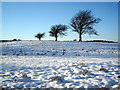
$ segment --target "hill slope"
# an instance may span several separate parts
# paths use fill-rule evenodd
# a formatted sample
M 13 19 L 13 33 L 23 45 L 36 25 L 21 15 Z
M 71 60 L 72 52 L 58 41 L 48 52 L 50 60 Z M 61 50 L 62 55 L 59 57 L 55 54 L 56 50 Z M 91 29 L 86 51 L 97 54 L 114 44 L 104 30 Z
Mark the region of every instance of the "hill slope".
M 113 88 L 117 87 L 118 83 L 118 53 L 118 44 L 116 43 L 111 43 L 91 42 L 67 42 L 41 41 L 19 41 L 15 42 L 6 42 L 0 43 L 0 47 L 2 47 L 2 55 L 0 58 L 1 62 L 0 66 L 2 66 L 0 72 L 0 79 L 2 79 L 2 81 L 0 85 L 5 88 L 34 88 L 32 87 L 39 88 L 43 87 L 50 88 L 100 88 L 104 87 L 109 88 Z

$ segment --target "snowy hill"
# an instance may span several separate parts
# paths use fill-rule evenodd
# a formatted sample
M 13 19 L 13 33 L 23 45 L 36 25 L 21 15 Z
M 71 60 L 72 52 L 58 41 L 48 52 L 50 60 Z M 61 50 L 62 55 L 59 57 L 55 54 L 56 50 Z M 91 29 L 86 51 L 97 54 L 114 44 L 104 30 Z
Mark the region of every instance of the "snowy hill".
M 0 84 L 3 88 L 43 88 L 41 87 L 48 88 L 100 88 L 104 87 L 109 88 L 116 88 L 118 84 L 118 74 L 119 76 L 118 67 L 118 43 L 112 43 L 92 42 L 82 42 L 62 41 L 57 42 L 53 41 L 36 41 L 33 40 L 29 41 L 25 41 L 5 42 L 0 42 L 0 47 L 2 47 L 2 54 L 0 58 L 1 62 L 0 79 L 2 80 Z

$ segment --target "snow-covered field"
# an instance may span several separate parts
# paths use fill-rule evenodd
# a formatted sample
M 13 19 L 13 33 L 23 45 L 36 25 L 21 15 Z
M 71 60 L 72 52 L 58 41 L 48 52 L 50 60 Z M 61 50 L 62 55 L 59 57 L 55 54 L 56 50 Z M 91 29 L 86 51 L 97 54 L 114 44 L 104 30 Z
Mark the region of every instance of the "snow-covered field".
M 4 42 L 0 42 L 0 47 L 2 47 L 2 54 L 0 57 L 0 62 L 1 60 L 0 67 L 0 77 L 1 83 L 0 81 L 0 86 L 4 88 L 104 88 L 102 87 L 109 88 L 114 88 L 118 87 L 118 80 L 120 79 L 118 69 L 118 43 L 112 43 L 82 42 L 62 41 L 58 42 L 52 41 L 34 41 L 30 40 L 32 41 L 26 41 Z

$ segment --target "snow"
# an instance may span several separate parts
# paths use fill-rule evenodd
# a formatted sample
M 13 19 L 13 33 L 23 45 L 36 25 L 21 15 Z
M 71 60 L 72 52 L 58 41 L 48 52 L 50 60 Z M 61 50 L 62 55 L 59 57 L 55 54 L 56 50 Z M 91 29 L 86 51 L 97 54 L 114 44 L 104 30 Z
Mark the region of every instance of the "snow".
M 0 47 L 2 47 L 2 51 L 0 59 L 1 63 L 0 64 L 0 77 L 1 81 L 0 83 L 0 87 L 7 88 L 104 88 L 102 87 L 109 88 L 117 88 L 118 86 L 118 80 L 120 80 L 120 78 L 118 78 L 119 73 L 118 68 L 120 66 L 118 62 L 118 43 L 114 43 L 88 42 L 84 42 L 62 41 L 57 41 L 59 42 L 51 41 L 44 41 L 26 40 L 26 41 L 4 42 L 0 42 Z

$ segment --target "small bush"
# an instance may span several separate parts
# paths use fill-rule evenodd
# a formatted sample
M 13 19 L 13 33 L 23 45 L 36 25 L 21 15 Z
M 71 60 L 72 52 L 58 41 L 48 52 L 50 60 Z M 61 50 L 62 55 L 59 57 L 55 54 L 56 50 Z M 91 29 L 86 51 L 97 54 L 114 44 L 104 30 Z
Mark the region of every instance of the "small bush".
M 109 72 L 108 71 L 108 70 L 102 67 L 101 67 L 99 71 Z
M 120 78 L 120 76 L 119 74 L 117 78 Z
M 23 41 L 20 39 L 18 39 L 18 41 Z
M 14 78 L 14 82 L 17 82 L 19 80 L 15 79 Z
M 85 63 L 80 63 L 80 65 L 85 65 Z
M 29 77 L 26 75 L 28 74 L 23 74 L 22 77 L 23 78 Z
M 81 74 L 85 76 L 88 72 L 88 70 L 86 70 Z
M 72 40 L 75 41 L 77 41 L 77 39 Z
M 62 51 L 62 55 L 64 55 L 66 51 L 64 48 Z
M 63 82 L 63 81 L 62 77 L 58 76 L 54 77 L 51 81 L 58 81 Z
M 12 41 L 17 41 L 17 39 L 13 39 Z

